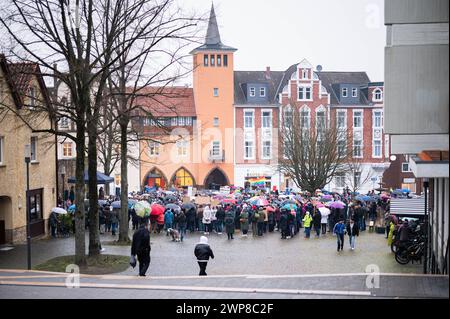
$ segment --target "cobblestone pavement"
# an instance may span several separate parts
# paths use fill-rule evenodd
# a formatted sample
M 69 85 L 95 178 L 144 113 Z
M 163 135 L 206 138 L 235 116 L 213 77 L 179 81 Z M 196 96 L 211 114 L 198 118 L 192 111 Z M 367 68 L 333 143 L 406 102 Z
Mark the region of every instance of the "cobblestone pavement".
M 67 280 L 73 275 L 42 272 L 31 272 L 24 270 L 0 270 L 0 298 L 136 298 L 180 299 L 205 298 L 242 298 L 246 299 L 287 298 L 448 298 L 449 284 L 448 276 L 437 276 L 413 274 L 381 274 L 380 277 L 364 274 L 310 275 L 247 276 L 211 276 L 207 277 L 185 276 L 175 276 L 165 277 L 159 276 L 147 277 L 108 275 L 101 276 L 87 275 L 82 275 L 78 282 L 80 289 L 67 289 L 67 282 L 70 286 L 75 281 Z
M 422 265 L 418 264 L 399 265 L 390 251 L 385 238 L 382 234 L 370 233 L 365 231 L 357 239 L 355 251 L 349 250 L 348 239 L 342 252 L 336 252 L 336 238 L 329 234 L 322 238 L 304 239 L 302 233 L 289 240 L 281 240 L 278 232 L 268 233 L 260 238 L 254 238 L 250 235 L 246 238 L 242 238 L 239 233 L 235 234 L 235 239 L 229 241 L 225 234 L 220 235 L 212 234 L 208 236 L 210 244 L 216 256 L 208 265 L 207 271 L 209 275 L 269 275 L 314 274 L 365 273 L 367 265 L 376 265 L 381 273 L 422 273 Z M 198 275 L 198 266 L 192 253 L 201 233 L 197 232 L 193 234 L 188 234 L 183 243 L 172 242 L 165 234 L 152 234 L 151 265 L 148 274 L 152 276 L 165 276 Z M 36 265 L 57 256 L 74 254 L 74 238 L 68 238 L 64 239 L 51 239 L 36 241 L 32 243 L 32 264 Z M 19 269 L 26 269 L 26 245 L 20 245 L 9 251 L 0 251 L 0 268 Z M 129 255 L 130 250 L 129 246 L 105 246 L 107 254 Z M 130 275 L 135 275 L 137 271 L 130 268 L 121 274 Z M 113 241 L 112 235 L 101 236 L 103 242 Z
M 208 277 L 198 277 L 198 266 L 192 252 L 201 234 L 189 234 L 183 243 L 172 242 L 165 234 L 152 235 L 151 267 L 146 278 L 138 277 L 135 269 L 130 268 L 119 274 L 100 276 L 81 275 L 81 289 L 66 289 L 65 284 L 67 274 L 22 271 L 26 266 L 26 245 L 21 245 L 6 251 L 0 251 L 0 291 L 0 298 L 160 298 L 164 299 L 203 298 L 234 298 L 283 298 L 448 298 L 448 276 L 423 276 L 421 264 L 403 266 L 396 263 L 383 235 L 374 233 L 363 232 L 357 239 L 356 250 L 350 251 L 347 242 L 343 252 L 336 252 L 336 238 L 329 234 L 322 238 L 304 239 L 301 233 L 289 240 L 282 240 L 276 231 L 261 238 L 242 238 L 238 232 L 233 240 L 227 240 L 225 235 L 210 234 L 208 238 L 216 256 L 207 266 Z M 74 254 L 74 238 L 41 240 L 33 243 L 33 265 L 57 256 Z M 365 268 L 372 265 L 368 272 L 380 271 L 379 288 L 367 288 L 368 275 Z M 104 246 L 108 254 L 129 255 L 130 246 Z M 112 235 L 101 236 L 104 243 L 113 240 Z

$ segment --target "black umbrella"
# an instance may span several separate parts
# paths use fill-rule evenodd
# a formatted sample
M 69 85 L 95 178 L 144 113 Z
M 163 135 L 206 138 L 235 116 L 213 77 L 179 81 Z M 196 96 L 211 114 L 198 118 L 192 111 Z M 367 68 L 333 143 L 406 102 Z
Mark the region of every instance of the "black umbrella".
M 191 202 L 187 203 L 184 203 L 182 206 L 183 209 L 188 210 L 192 209 L 196 209 L 196 205 L 194 203 L 190 203 Z
M 172 195 L 166 195 L 164 199 L 165 199 L 166 202 L 172 202 L 176 201 L 176 197 Z
M 106 175 L 97 171 L 96 173 L 97 177 L 97 184 L 105 184 L 110 183 L 114 181 L 114 178 Z M 89 178 L 88 171 L 85 171 L 83 177 L 85 184 L 89 183 Z M 72 184 L 76 183 L 76 179 L 75 177 L 71 177 L 68 179 L 68 183 L 72 183 Z

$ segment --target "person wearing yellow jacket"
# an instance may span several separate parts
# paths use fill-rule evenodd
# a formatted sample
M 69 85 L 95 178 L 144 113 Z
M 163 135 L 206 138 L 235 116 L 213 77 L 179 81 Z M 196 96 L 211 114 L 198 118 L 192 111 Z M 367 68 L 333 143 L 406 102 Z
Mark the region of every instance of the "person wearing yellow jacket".
M 392 244 L 393 240 L 393 235 L 395 227 L 395 225 L 392 220 L 389 225 L 388 243 L 389 248 Z
M 312 221 L 313 220 L 311 216 L 310 217 L 310 212 L 307 211 L 305 217 L 304 215 L 303 221 L 302 219 L 304 225 L 305 231 L 305 238 L 310 238 L 310 233 Z

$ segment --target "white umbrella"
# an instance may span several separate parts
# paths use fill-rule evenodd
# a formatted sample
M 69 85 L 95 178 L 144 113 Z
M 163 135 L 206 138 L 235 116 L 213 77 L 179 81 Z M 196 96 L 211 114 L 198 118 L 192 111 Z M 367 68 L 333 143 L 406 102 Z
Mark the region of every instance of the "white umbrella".
M 56 213 L 57 214 L 67 214 L 67 211 L 65 209 L 58 207 L 54 207 L 53 209 L 52 207 L 52 212 Z
M 330 209 L 329 209 L 325 207 L 320 207 L 319 210 L 322 216 L 324 217 L 329 215 L 330 213 Z

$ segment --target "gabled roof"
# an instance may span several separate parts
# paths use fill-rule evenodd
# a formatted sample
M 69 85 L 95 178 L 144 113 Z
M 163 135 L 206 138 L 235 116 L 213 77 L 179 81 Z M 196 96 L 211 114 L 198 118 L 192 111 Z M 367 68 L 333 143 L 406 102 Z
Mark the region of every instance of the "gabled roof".
M 191 55 L 199 51 L 229 51 L 233 52 L 237 50 L 237 49 L 224 45 L 221 41 L 221 39 L 214 7 L 212 3 L 210 14 L 207 31 L 205 38 L 205 43 L 201 46 L 197 48 L 190 52 Z
M 331 104 L 341 104 L 338 97 L 340 93 L 336 91 L 336 85 L 343 84 L 356 84 L 366 88 L 369 82 L 370 84 L 370 80 L 366 73 L 367 72 L 315 72 L 318 76 L 321 81 L 323 86 L 327 89 L 330 94 L 330 100 Z M 360 103 L 364 105 L 364 104 L 368 104 L 368 100 L 366 94 L 360 94 Z
M 152 114 L 153 117 L 176 117 L 180 116 L 187 117 L 195 117 L 196 113 L 193 90 L 192 88 L 180 87 L 149 87 L 139 91 L 136 99 L 134 103 Z
M 23 107 L 23 99 L 27 96 L 33 77 L 37 77 L 38 84 L 42 95 L 46 103 L 50 104 L 50 102 L 46 86 L 41 73 L 39 65 L 37 63 L 27 62 L 11 63 L 7 61 L 4 55 L 0 54 L 0 65 L 6 78 L 8 84 L 13 96 L 17 108 Z
M 268 98 L 266 104 L 278 104 L 277 99 L 277 92 L 279 84 L 283 77 L 284 72 L 280 71 L 234 71 L 234 103 L 237 105 L 248 104 L 252 104 L 247 101 L 244 85 L 248 83 L 263 83 L 268 85 L 268 91 L 267 96 Z M 260 105 L 265 103 L 257 102 L 256 104 Z

